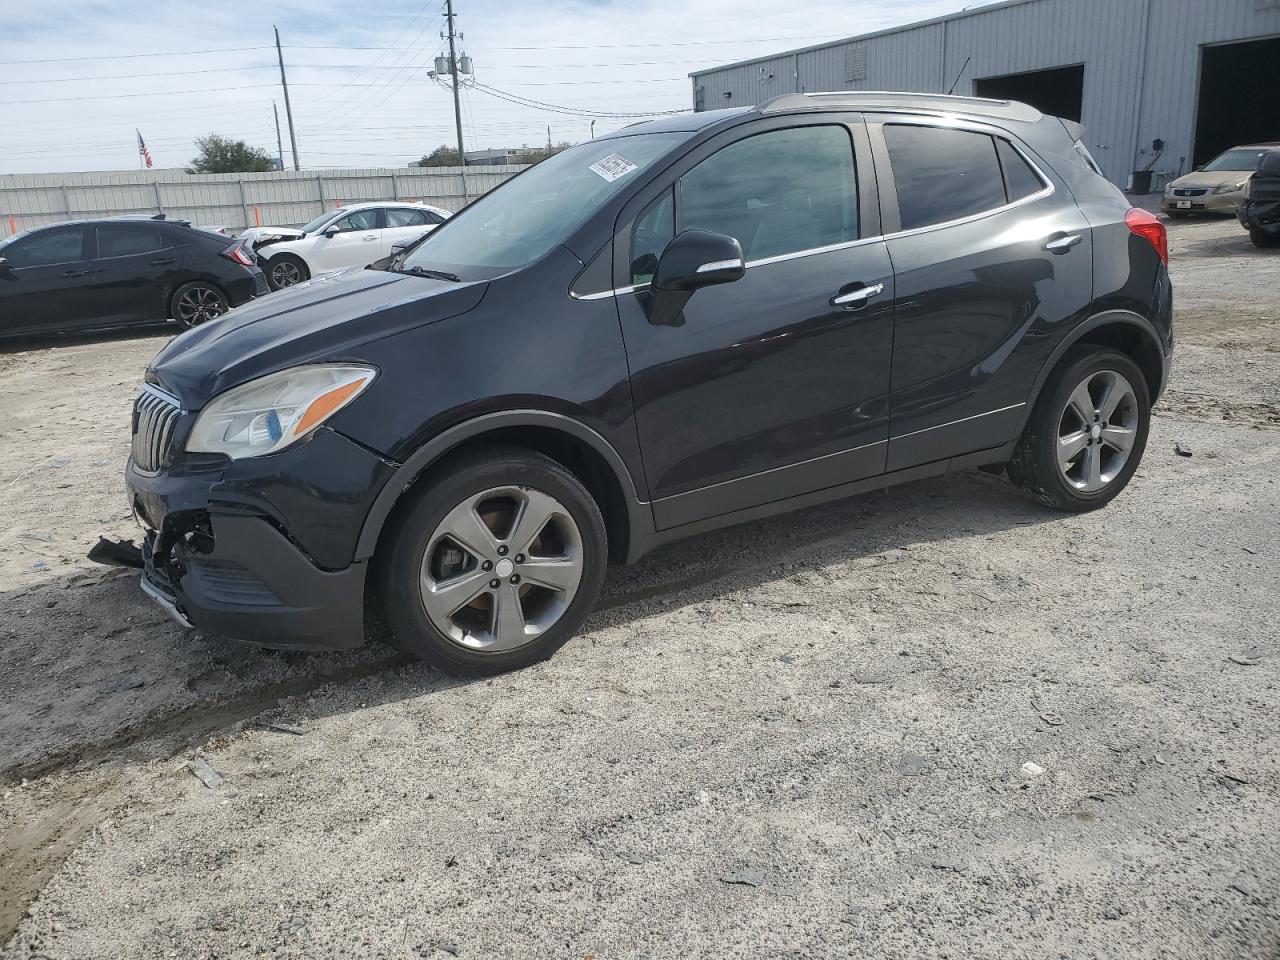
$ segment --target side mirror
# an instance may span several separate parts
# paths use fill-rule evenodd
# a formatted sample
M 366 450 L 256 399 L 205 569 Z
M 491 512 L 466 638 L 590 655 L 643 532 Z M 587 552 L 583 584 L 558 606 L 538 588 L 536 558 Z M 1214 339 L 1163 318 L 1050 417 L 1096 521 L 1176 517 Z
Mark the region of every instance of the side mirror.
M 6 257 L 0 257 L 0 272 L 8 272 L 11 268 L 8 261 Z
M 703 287 L 737 281 L 745 275 L 745 262 L 740 243 L 733 237 L 705 230 L 690 229 L 679 234 L 668 243 L 659 259 L 651 284 L 651 302 L 649 306 L 649 323 L 656 325 L 678 326 L 683 324 L 683 309 L 695 291 Z
M 390 254 L 393 258 L 402 254 L 411 246 L 417 242 L 412 240 L 405 240 L 393 244 L 390 249 Z
M 322 236 L 328 239 L 332 239 L 338 235 L 340 231 L 332 227 L 323 231 Z

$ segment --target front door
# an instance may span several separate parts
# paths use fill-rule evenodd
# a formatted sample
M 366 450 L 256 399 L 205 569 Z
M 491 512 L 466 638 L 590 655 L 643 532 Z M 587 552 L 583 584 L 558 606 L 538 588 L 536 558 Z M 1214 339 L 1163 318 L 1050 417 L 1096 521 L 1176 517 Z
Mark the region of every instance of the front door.
M 317 240 L 308 257 L 313 274 L 344 269 L 350 267 L 363 267 L 383 256 L 382 241 L 382 209 L 371 208 L 350 213 L 331 224 Z
M 663 529 L 867 477 L 883 471 L 888 430 L 888 391 L 893 329 L 893 274 L 874 208 L 860 204 L 858 168 L 871 166 L 861 123 L 791 117 L 767 120 L 726 132 L 679 162 L 656 195 L 646 190 L 621 216 L 614 261 L 631 290 L 617 296 L 628 356 L 640 444 L 657 527 Z M 649 323 L 647 286 L 663 247 L 674 234 L 693 227 L 736 237 L 743 249 L 747 271 L 739 281 L 696 291 L 677 327 Z
M 1068 190 L 1032 152 L 1003 131 L 975 124 L 889 115 L 867 124 L 877 164 L 888 247 L 895 268 L 897 301 L 893 371 L 893 408 L 888 470 L 896 470 L 1004 445 L 1017 437 L 1027 413 L 1025 406 L 1031 387 L 1065 328 L 1084 317 L 1092 301 L 1092 240 L 1089 225 Z
M 71 331 L 88 325 L 94 319 L 94 307 L 88 294 L 92 232 L 89 228 L 76 226 L 41 231 L 15 241 L 3 248 L 2 256 L 8 261 L 0 270 L 0 336 L 18 335 L 35 336 Z

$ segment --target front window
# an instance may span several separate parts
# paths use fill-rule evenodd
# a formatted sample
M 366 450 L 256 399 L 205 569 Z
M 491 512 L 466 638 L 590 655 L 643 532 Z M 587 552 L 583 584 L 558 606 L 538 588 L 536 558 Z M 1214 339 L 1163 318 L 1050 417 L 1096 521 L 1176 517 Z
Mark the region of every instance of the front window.
M 68 229 L 31 233 L 17 236 L 7 243 L 0 246 L 0 255 L 7 259 L 9 267 L 33 267 L 73 262 L 84 259 L 85 228 L 77 227 Z
M 1217 156 L 1202 168 L 1205 172 L 1256 172 L 1268 150 L 1246 149 L 1231 149 Z
M 377 209 L 367 209 L 352 213 L 336 222 L 331 228 L 340 232 L 349 232 L 373 230 L 377 229 L 379 212 Z
M 466 280 L 491 278 L 533 262 L 564 241 L 597 210 L 687 136 L 683 134 L 641 134 L 582 144 L 554 155 L 503 184 L 445 222 L 408 256 L 399 270 L 410 273 L 417 269 L 447 272 Z

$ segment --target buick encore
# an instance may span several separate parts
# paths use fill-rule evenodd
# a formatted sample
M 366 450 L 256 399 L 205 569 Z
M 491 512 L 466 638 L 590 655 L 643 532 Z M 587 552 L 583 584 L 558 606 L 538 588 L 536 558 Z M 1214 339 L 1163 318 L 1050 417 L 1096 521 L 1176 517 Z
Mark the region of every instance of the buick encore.
M 596 602 L 608 561 L 628 562 L 675 538 L 970 466 L 1000 468 L 1044 506 L 1069 512 L 1102 508 L 1128 484 L 1145 450 L 1151 406 L 1166 382 L 1173 342 L 1165 229 L 1153 215 L 1131 208 L 1081 145 L 1082 128 L 1018 103 L 943 96 L 847 93 L 786 95 L 755 107 L 692 113 L 639 124 L 566 150 L 528 169 L 469 206 L 382 270 L 356 269 L 293 286 L 175 338 L 151 362 L 134 410 L 127 489 L 145 533 L 143 589 L 185 624 L 263 644 L 331 649 L 363 642 L 367 604 L 378 607 L 403 646 L 453 672 L 494 672 L 549 656 L 574 633 Z

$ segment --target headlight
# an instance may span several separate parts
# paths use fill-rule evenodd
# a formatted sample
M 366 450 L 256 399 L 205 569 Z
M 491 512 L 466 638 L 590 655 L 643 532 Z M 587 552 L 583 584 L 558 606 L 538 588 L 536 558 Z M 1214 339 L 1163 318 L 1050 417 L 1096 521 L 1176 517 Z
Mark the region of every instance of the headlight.
M 376 378 L 376 370 L 366 366 L 335 364 L 316 364 L 299 366 L 268 375 L 227 391 L 213 399 L 200 413 L 186 443 L 187 452 L 221 453 L 234 458 L 259 456 L 279 451 L 301 439 L 358 396 Z
M 1235 184 L 1226 184 L 1219 186 L 1214 189 L 1214 194 L 1223 194 L 1236 192 L 1242 189 L 1245 184 L 1242 182 Z

